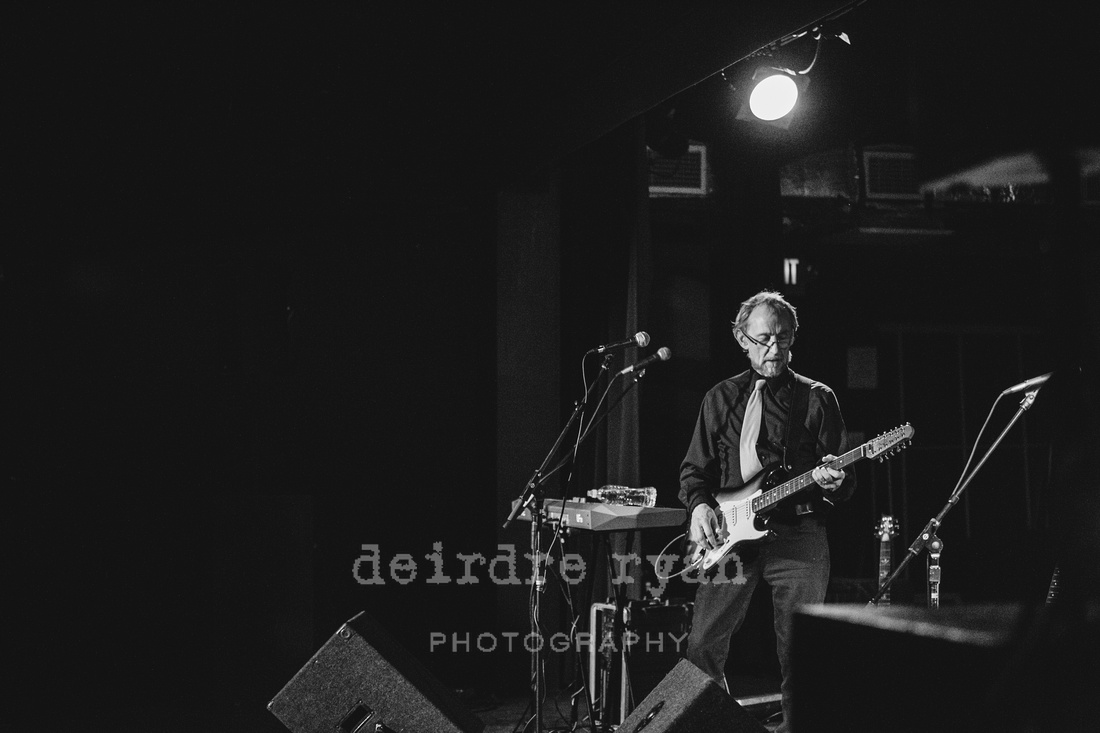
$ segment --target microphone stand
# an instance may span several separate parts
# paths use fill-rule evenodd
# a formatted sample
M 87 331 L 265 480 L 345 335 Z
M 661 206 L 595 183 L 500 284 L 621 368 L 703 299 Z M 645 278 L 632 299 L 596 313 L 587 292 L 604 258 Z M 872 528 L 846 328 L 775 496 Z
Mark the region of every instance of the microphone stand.
M 565 437 L 582 413 L 598 380 L 598 375 L 589 386 L 583 398 L 574 404 L 574 410 L 548 453 L 528 481 L 523 493 L 501 528 L 506 529 L 526 509 L 530 508 L 531 518 L 530 540 L 533 570 L 532 585 L 534 596 L 530 610 L 531 636 L 537 638 L 531 651 L 532 677 L 532 705 L 534 712 L 536 733 L 543 733 L 542 718 L 544 690 L 544 677 L 542 655 L 543 639 L 538 623 L 541 596 L 545 589 L 545 559 L 539 547 L 541 532 L 545 517 L 543 502 L 544 498 L 543 485 L 550 462 L 560 449 Z M 612 356 L 606 353 L 601 368 L 601 373 L 607 370 Z M 588 707 L 591 712 L 591 700 L 587 700 Z
M 564 439 L 586 406 L 593 389 L 598 381 L 598 376 L 589 386 L 582 400 L 575 403 L 573 412 L 552 447 L 526 484 L 525 489 L 518 502 L 513 508 L 501 528 L 506 529 L 536 498 L 541 503 L 541 495 L 542 485 L 546 478 L 545 474 L 550 462 L 560 449 Z M 606 372 L 612 355 L 608 354 L 604 358 L 601 368 L 601 372 Z
M 929 601 L 929 608 L 939 608 L 939 598 L 940 568 L 939 561 L 944 543 L 935 535 L 946 515 L 955 505 L 966 488 L 1012 427 L 1033 404 L 1038 392 L 1038 388 L 1027 392 L 1015 414 L 964 481 L 952 494 L 943 508 L 921 531 L 908 550 L 906 555 L 889 577 L 884 580 L 869 605 L 876 605 L 910 561 L 926 548 L 931 551 L 928 566 L 930 594 Z

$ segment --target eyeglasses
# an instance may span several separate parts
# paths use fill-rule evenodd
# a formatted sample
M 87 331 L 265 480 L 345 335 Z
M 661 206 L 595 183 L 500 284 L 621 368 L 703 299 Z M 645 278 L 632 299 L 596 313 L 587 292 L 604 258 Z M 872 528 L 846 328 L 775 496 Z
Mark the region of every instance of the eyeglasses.
M 794 338 L 794 334 L 785 332 L 775 335 L 769 335 L 766 340 L 761 340 L 750 335 L 742 328 L 740 331 L 746 338 L 758 346 L 766 350 L 771 348 L 773 345 L 780 349 L 785 349 L 790 346 Z

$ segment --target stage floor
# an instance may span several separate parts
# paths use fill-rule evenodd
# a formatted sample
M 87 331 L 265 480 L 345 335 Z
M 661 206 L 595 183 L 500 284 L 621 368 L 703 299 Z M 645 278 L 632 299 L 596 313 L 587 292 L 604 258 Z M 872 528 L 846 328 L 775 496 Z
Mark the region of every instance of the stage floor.
M 754 677 L 736 677 L 728 681 L 739 704 L 770 731 L 774 731 L 781 721 L 778 682 Z M 485 725 L 484 733 L 521 733 L 535 730 L 529 696 L 488 701 L 472 708 Z M 543 733 L 554 733 L 574 730 L 580 733 L 591 730 L 591 724 L 581 696 L 578 712 L 581 721 L 573 728 L 573 710 L 568 694 L 563 692 L 549 697 L 543 706 Z M 612 722 L 619 722 L 617 715 Z

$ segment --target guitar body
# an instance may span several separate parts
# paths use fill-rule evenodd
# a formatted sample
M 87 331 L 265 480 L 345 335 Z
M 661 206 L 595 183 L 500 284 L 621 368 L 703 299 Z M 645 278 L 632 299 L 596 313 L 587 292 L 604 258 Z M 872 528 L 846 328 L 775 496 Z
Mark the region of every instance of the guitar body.
M 728 535 L 725 543 L 702 554 L 702 570 L 708 570 L 719 562 L 724 556 L 737 547 L 748 544 L 762 542 L 774 535 L 767 527 L 767 517 L 759 514 L 753 508 L 753 500 L 758 498 L 775 483 L 775 479 L 781 472 L 780 464 L 773 464 L 762 470 L 745 484 L 735 489 L 718 492 L 715 496 Z

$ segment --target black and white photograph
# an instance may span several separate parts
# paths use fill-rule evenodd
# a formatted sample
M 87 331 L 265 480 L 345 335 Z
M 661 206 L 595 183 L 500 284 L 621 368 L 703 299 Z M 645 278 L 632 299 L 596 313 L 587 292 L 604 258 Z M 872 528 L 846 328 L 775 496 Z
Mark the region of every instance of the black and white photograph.
M 27 3 L 5 10 L 6 225 L 0 255 L 0 346 L 12 691 L 11 727 L 180 733 L 600 733 L 1092 731 L 1100 712 L 1100 473 L 1100 51 L 1096 8 L 1061 0 L 1040 4 L 881 0 L 528 3 L 223 3 L 163 1 L 143 4 Z

